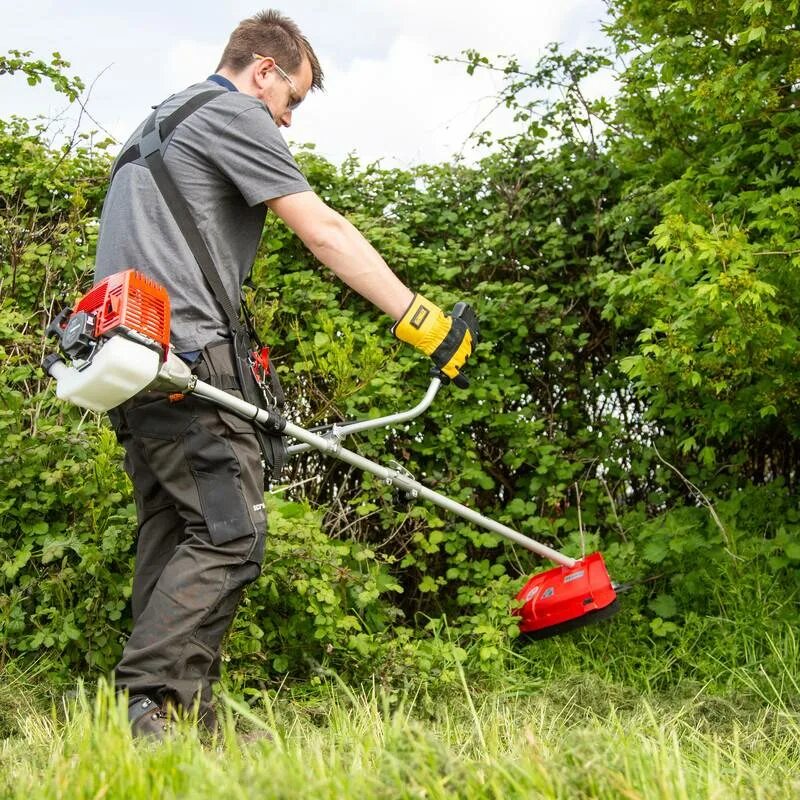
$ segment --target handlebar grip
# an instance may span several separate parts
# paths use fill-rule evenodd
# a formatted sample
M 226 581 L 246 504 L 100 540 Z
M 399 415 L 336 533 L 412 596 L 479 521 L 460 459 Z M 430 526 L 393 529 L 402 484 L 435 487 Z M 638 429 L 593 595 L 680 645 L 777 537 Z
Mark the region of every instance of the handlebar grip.
M 471 333 L 473 345 L 473 349 L 478 344 L 479 338 L 479 324 L 477 316 L 471 306 L 465 302 L 461 301 L 456 303 L 450 316 L 454 319 L 460 319 L 465 322 Z M 469 387 L 470 381 L 461 370 L 452 381 L 458 388 L 465 389 Z M 439 377 L 444 376 L 445 380 L 450 380 L 449 377 L 440 372 Z
M 463 301 L 455 304 L 450 316 L 453 318 L 458 318 L 464 321 L 470 329 L 474 345 L 478 344 L 480 336 L 479 323 L 478 318 L 471 306 Z
M 470 383 L 469 379 L 461 372 L 458 373 L 455 378 L 452 379 L 442 371 L 435 366 L 430 369 L 430 376 L 433 378 L 438 378 L 444 386 L 451 382 L 453 382 L 458 388 L 465 389 L 469 387 Z

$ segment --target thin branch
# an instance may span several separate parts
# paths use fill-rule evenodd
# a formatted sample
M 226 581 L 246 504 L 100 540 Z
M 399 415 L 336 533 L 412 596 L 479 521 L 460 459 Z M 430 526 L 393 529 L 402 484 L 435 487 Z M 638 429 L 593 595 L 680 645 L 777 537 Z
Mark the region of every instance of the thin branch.
M 783 251 L 759 251 L 752 253 L 756 256 L 781 255 L 795 255 L 800 253 L 800 248 L 796 249 Z
M 722 534 L 726 545 L 727 552 L 734 558 L 739 558 L 730 550 L 731 544 L 730 536 L 718 515 L 713 505 L 706 495 L 676 467 L 663 458 L 654 442 L 653 441 L 652 446 L 659 460 L 679 477 L 696 498 L 700 499 L 703 504 L 707 509 L 716 525 Z
M 623 542 L 627 542 L 627 538 L 624 529 L 621 524 L 616 508 L 616 504 L 607 482 L 602 475 L 597 475 L 606 492 L 610 502 L 612 511 L 616 525 L 620 533 L 621 538 Z
M 576 497 L 577 510 L 581 547 L 581 558 L 585 557 L 586 552 L 585 537 L 585 533 L 582 522 L 581 501 L 581 495 L 578 482 L 576 481 L 574 485 Z
M 87 92 L 85 100 L 77 99 L 78 104 L 81 106 L 82 114 L 85 114 L 93 123 L 97 125 L 100 130 L 112 139 L 115 144 L 120 144 L 119 140 L 112 134 L 88 112 L 87 108 L 94 86 L 99 79 L 113 64 L 113 62 L 102 69 L 91 83 Z

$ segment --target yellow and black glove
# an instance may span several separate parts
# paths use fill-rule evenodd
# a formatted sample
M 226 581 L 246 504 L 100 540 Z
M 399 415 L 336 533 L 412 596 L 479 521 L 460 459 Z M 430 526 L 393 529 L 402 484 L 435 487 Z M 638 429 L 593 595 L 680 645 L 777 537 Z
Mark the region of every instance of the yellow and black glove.
M 466 388 L 470 383 L 460 370 L 477 345 L 479 334 L 478 320 L 473 310 L 465 303 L 457 303 L 451 314 L 446 314 L 437 306 L 419 294 L 415 294 L 413 301 L 403 315 L 391 329 L 395 337 L 415 347 L 432 358 L 442 380 L 452 379 L 458 388 Z

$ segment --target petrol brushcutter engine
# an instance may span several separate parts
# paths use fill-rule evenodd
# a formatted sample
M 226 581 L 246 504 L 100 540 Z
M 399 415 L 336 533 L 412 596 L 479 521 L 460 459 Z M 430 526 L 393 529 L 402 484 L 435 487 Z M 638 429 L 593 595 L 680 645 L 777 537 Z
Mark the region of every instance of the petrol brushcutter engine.
M 108 410 L 131 398 L 152 384 L 169 353 L 170 312 L 168 295 L 164 288 L 134 270 L 128 270 L 111 276 L 95 287 L 72 308 L 65 309 L 48 325 L 48 334 L 58 337 L 61 351 L 71 359 L 72 366 L 67 367 L 59 355 L 51 354 L 44 360 L 44 368 L 57 378 L 57 397 L 83 407 L 98 411 Z
M 62 354 L 47 355 L 43 367 L 57 382 L 57 397 L 98 412 L 112 409 L 144 390 L 192 393 L 222 407 L 271 432 L 291 437 L 300 442 L 287 448 L 289 455 L 313 448 L 375 475 L 410 499 L 423 498 L 554 562 L 559 566 L 532 576 L 518 594 L 514 611 L 520 618 L 520 633 L 536 638 L 544 638 L 609 616 L 617 610 L 616 591 L 599 552 L 575 560 L 422 485 L 402 467 L 387 468 L 341 446 L 343 438 L 356 432 L 401 423 L 420 415 L 429 407 L 443 382 L 440 376 L 434 377 L 423 400 L 412 409 L 387 416 L 334 425 L 324 436 L 290 423 L 274 408 L 262 409 L 197 379 L 169 345 L 169 299 L 164 288 L 132 269 L 110 276 L 91 290 L 75 306 L 60 313 L 50 324 L 47 331 L 58 338 Z M 463 312 L 466 307 L 456 308 L 453 315 Z

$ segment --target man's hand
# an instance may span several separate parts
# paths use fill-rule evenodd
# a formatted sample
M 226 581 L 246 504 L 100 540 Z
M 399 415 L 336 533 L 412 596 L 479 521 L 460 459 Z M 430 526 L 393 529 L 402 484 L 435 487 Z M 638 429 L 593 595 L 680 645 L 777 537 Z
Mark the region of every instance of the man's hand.
M 452 380 L 461 388 L 465 388 L 469 383 L 461 373 L 462 368 L 477 344 L 479 332 L 477 317 L 468 305 L 461 303 L 457 304 L 453 314 L 446 315 L 439 307 L 429 301 L 420 294 L 416 294 L 410 306 L 392 328 L 392 333 L 399 339 L 414 346 L 430 357 L 443 375 Z

